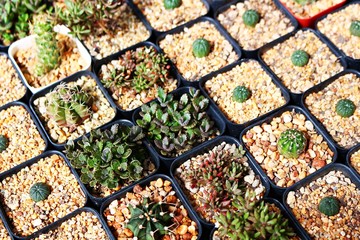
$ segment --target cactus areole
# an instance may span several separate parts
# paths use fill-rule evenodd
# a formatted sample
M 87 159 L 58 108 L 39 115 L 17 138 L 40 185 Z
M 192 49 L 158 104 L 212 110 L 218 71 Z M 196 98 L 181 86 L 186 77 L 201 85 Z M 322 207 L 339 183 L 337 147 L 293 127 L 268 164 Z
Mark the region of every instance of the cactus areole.
M 298 158 L 300 154 L 304 152 L 306 148 L 307 144 L 307 140 L 304 133 L 302 131 L 295 129 L 288 129 L 281 133 L 280 137 L 279 137 L 277 145 L 279 153 L 288 158 Z

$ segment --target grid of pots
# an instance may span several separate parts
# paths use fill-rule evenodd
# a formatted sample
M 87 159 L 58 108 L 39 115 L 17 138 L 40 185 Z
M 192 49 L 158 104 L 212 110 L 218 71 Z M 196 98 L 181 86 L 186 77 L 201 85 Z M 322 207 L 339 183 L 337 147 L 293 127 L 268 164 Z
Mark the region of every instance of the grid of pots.
M 83 70 L 51 83 L 39 89 L 33 89 L 26 79 L 8 46 L 1 46 L 1 56 L 6 57 L 13 67 L 12 77 L 17 79 L 24 89 L 20 94 L 4 103 L 0 108 L 0 112 L 19 107 L 28 114 L 28 124 L 20 130 L 30 136 L 22 146 L 32 147 L 40 145 L 36 155 L 23 157 L 0 171 L 1 188 L 10 188 L 1 191 L 8 194 L 9 200 L 3 194 L 0 215 L 4 226 L 0 230 L 9 232 L 8 239 L 48 239 L 55 236 L 69 225 L 76 225 L 75 231 L 83 238 L 93 225 L 99 231 L 93 233 L 106 238 L 129 237 L 152 234 L 157 237 L 159 225 L 150 225 L 151 233 L 141 229 L 136 231 L 134 226 L 150 224 L 145 221 L 135 219 L 148 210 L 158 211 L 152 191 L 164 198 L 165 215 L 172 218 L 171 231 L 181 239 L 220 239 L 223 229 L 213 223 L 221 220 L 215 218 L 213 206 L 201 206 L 199 199 L 209 193 L 204 190 L 196 192 L 179 178 L 181 166 L 188 166 L 198 158 L 203 159 L 222 146 L 236 151 L 244 149 L 246 153 L 239 158 L 247 162 L 246 166 L 256 184 L 243 181 L 247 189 L 263 188 L 258 194 L 256 206 L 266 205 L 276 213 L 280 212 L 289 222 L 286 230 L 295 233 L 299 239 L 319 238 L 330 239 L 340 235 L 349 238 L 352 233 L 342 225 L 326 225 L 330 229 L 336 228 L 335 235 L 313 231 L 313 227 L 320 228 L 319 222 L 306 220 L 315 215 L 319 218 L 325 217 L 316 207 L 322 197 L 332 196 L 333 203 L 343 210 L 340 223 L 351 218 L 345 211 L 356 206 L 360 185 L 360 146 L 356 132 L 350 144 L 343 145 L 344 140 L 334 138 L 333 131 L 305 100 L 309 97 L 318 94 L 322 95 L 340 79 L 360 79 L 359 66 L 356 57 L 351 57 L 318 27 L 322 20 L 360 1 L 352 1 L 340 8 L 344 2 L 305 20 L 293 14 L 283 1 L 274 0 L 274 6 L 287 20 L 289 31 L 280 36 L 267 39 L 260 45 L 248 50 L 242 44 L 241 37 L 233 35 L 222 15 L 245 7 L 242 1 L 201 1 L 205 10 L 192 20 L 161 30 L 154 28 L 140 2 L 133 0 L 126 3 L 149 32 L 148 37 L 137 43 L 101 58 L 91 56 L 91 67 L 85 66 Z M 268 63 L 265 53 L 295 38 L 305 33 L 310 34 L 336 58 L 337 70 L 325 74 L 329 77 L 295 92 L 283 79 L 275 67 Z M 136 94 L 138 103 L 125 109 L 119 104 L 115 86 L 105 82 L 103 71 L 111 70 L 128 56 L 139 52 L 148 54 L 152 52 L 169 55 L 162 63 L 167 70 L 165 82 L 171 78 L 172 86 L 149 97 Z M 231 48 L 232 58 L 220 66 L 188 76 L 177 63 L 176 54 L 168 51 L 166 39 L 173 39 L 185 32 L 197 25 L 202 26 L 211 25 Z M 102 120 L 84 127 L 79 131 L 70 127 L 54 127 L 54 122 L 44 104 L 52 94 L 65 86 L 87 87 L 88 95 L 99 96 L 91 100 L 92 112 L 76 124 L 83 125 L 96 116 Z M 146 154 L 145 161 L 134 161 L 127 163 L 136 176 L 121 176 L 114 171 L 101 173 L 97 178 L 90 172 L 95 170 L 96 161 L 87 167 L 81 166 L 93 153 L 86 146 L 99 149 L 104 147 L 92 143 L 92 139 L 103 139 L 115 149 L 111 143 L 122 130 L 128 133 L 124 138 L 125 144 L 133 146 L 133 151 L 123 152 L 123 145 L 118 153 L 138 158 L 137 154 Z M 261 90 L 258 84 L 250 84 L 256 77 L 263 78 L 272 93 L 277 94 L 283 99 L 279 104 L 239 121 L 243 116 L 232 116 L 230 112 L 243 111 L 238 103 L 230 111 L 218 100 L 223 94 L 215 92 L 223 85 L 228 92 L 238 85 L 245 85 L 252 93 L 247 100 L 257 102 L 255 93 Z M 55 167 L 67 169 L 73 185 L 82 202 L 55 216 L 56 208 L 51 211 L 44 211 L 44 205 L 32 202 L 28 194 L 30 184 L 46 182 L 51 202 L 65 186 L 51 178 L 51 170 L 39 167 L 47 161 L 55 161 Z M 295 167 L 287 168 L 286 159 L 280 155 L 281 163 L 276 166 L 270 164 L 280 156 L 276 144 L 280 130 L 294 127 L 305 132 L 309 141 L 301 162 L 302 170 Z M 169 135 L 169 128 L 155 129 L 168 121 L 179 122 L 187 126 L 187 115 L 171 120 L 165 106 L 181 111 L 185 108 L 192 109 L 194 117 L 202 120 L 197 125 L 175 130 L 177 134 Z M 11 182 L 24 180 L 20 175 L 38 171 L 20 192 L 15 188 L 11 196 Z M 29 216 L 24 209 L 34 206 L 37 217 L 21 228 L 15 225 Z M 200 138 L 187 145 L 183 132 L 193 128 Z M 254 79 L 242 72 L 249 70 L 259 71 Z M 59 205 L 71 203 L 71 197 L 65 194 Z M 16 194 L 27 195 L 23 207 Z M 84 42 L 76 40 L 78 46 L 91 51 Z M 109 112 L 108 116 L 98 116 L 99 108 Z M 233 81 L 230 76 L 241 75 L 244 79 Z M 15 139 L 2 140 L 3 147 Z M 112 158 L 105 150 L 102 159 Z M 119 185 L 111 181 L 115 174 L 118 179 Z M 355 219 L 350 222 L 355 226 L 360 223 Z M 301 27 L 315 26 L 315 30 L 308 28 L 297 29 Z M 129 207 L 131 202 L 137 204 L 137 208 Z M 111 168 L 120 167 L 118 160 Z M 339 184 L 346 193 L 342 197 Z M 39 140 L 33 144 L 34 133 Z M 202 106 L 193 108 L 194 101 Z M 282 126 L 274 128 L 274 121 Z M 327 184 L 336 184 L 332 187 L 323 187 Z M 310 206 L 305 200 L 312 198 Z M 145 199 L 152 203 L 138 202 Z M 85 86 L 90 78 L 92 83 Z M 355 240 L 359 235 L 354 232 Z M 140 138 L 135 141 L 128 138 Z M 240 199 L 245 196 L 242 191 Z M 2 137 L 11 133 L 3 133 Z

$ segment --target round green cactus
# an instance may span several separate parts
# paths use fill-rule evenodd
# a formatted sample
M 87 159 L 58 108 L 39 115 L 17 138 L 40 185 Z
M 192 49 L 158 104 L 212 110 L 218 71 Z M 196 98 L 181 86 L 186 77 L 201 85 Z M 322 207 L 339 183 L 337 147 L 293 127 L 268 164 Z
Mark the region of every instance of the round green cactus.
M 330 197 L 325 197 L 322 199 L 321 200 L 318 206 L 319 211 L 324 214 L 328 216 L 333 216 L 339 213 L 340 209 L 340 204 L 338 199 L 334 197 L 328 196 Z
M 42 182 L 38 182 L 38 183 L 33 184 L 30 189 L 30 196 L 33 201 L 37 202 L 45 200 L 50 194 L 50 187 L 46 184 Z
M 182 1 L 180 0 L 164 0 L 164 5 L 165 9 L 169 10 L 177 8 L 181 5 Z
M 307 64 L 309 60 L 309 56 L 307 52 L 303 50 L 298 50 L 294 51 L 291 57 L 291 60 L 294 66 L 302 67 L 306 65 Z
M 248 99 L 250 98 L 251 93 L 249 89 L 244 86 L 237 86 L 233 91 L 233 100 L 237 102 L 243 103 L 244 102 Z
M 342 117 L 347 118 L 353 115 L 355 111 L 356 106 L 355 105 L 351 100 L 347 99 L 340 99 L 336 104 L 336 113 Z
M 307 144 L 307 139 L 302 131 L 295 129 L 289 129 L 282 132 L 278 140 L 277 145 L 279 153 L 288 158 L 298 158 L 300 154 L 304 152 L 306 148 Z
M 4 135 L 0 135 L 0 153 L 4 151 L 8 146 L 9 141 L 8 140 Z
M 352 22 L 350 26 L 350 31 L 351 35 L 355 36 L 360 37 L 360 21 L 356 20 Z
M 256 27 L 255 26 L 260 20 L 260 15 L 256 10 L 250 9 L 251 10 L 246 10 L 242 16 L 243 21 L 245 25 L 252 27 Z
M 203 38 L 199 38 L 193 42 L 192 48 L 194 56 L 198 58 L 206 57 L 210 52 L 210 42 Z

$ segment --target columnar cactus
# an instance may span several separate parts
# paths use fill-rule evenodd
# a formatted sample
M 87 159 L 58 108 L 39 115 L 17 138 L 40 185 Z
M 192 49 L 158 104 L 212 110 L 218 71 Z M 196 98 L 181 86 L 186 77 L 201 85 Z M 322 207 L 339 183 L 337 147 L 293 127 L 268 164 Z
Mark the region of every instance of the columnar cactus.
M 303 132 L 296 129 L 288 129 L 281 133 L 280 137 L 279 137 L 277 145 L 279 153 L 288 158 L 298 158 L 301 153 L 303 153 L 307 145 L 307 140 L 304 133 Z

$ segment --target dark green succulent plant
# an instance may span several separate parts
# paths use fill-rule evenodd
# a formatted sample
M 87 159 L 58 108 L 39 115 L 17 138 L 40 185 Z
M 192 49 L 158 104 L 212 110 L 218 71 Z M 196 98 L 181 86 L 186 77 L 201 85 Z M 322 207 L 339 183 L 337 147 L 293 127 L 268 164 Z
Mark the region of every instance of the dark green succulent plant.
M 303 6 L 309 4 L 311 4 L 319 0 L 294 0 L 295 2 Z
M 318 206 L 319 211 L 324 214 L 328 216 L 333 216 L 339 213 L 340 209 L 340 204 L 338 199 L 334 197 L 330 196 L 322 198 Z
M 200 94 L 200 91 L 193 88 L 190 88 L 189 92 L 182 95 L 179 100 L 174 99 L 172 94 L 166 94 L 162 88 L 158 88 L 158 102 L 152 102 L 148 105 L 142 105 L 140 113 L 140 119 L 136 120 L 137 124 L 144 129 L 147 135 L 154 143 L 156 147 L 161 154 L 167 157 L 174 157 L 178 154 L 187 151 L 202 142 L 217 134 L 217 129 L 214 125 L 214 123 L 206 112 L 209 102 L 210 101 Z
M 164 0 L 163 3 L 164 1 L 164 5 L 165 9 L 169 10 L 177 8 L 181 5 L 182 1 L 180 0 Z
M 90 187 L 104 186 L 111 189 L 114 189 L 131 181 L 138 180 L 144 176 L 144 171 L 147 167 L 146 162 L 149 158 L 148 152 L 143 146 L 140 140 L 144 137 L 141 128 L 137 126 L 131 127 L 115 124 L 108 129 L 102 131 L 99 129 L 91 131 L 88 138 L 85 134 L 76 144 L 70 140 L 66 146 L 66 155 L 74 168 L 80 170 L 80 178 L 83 183 L 91 185 Z
M 0 135 L 0 153 L 4 151 L 8 147 L 9 141 L 7 137 L 3 135 Z
M 196 39 L 193 43 L 192 47 L 193 55 L 198 58 L 206 57 L 210 52 L 211 48 L 209 41 L 203 38 Z
M 304 152 L 306 148 L 307 144 L 307 139 L 305 135 L 302 131 L 295 129 L 289 129 L 282 132 L 278 140 L 277 145 L 279 153 L 288 158 L 298 158 L 300 154 Z
M 360 21 L 356 20 L 352 22 L 350 26 L 350 30 L 349 28 L 351 35 L 358 37 L 360 37 Z
M 45 183 L 41 182 L 39 182 L 32 185 L 29 192 L 30 196 L 33 201 L 38 202 L 45 200 L 50 194 L 51 190 L 49 186 Z
M 236 86 L 238 87 L 234 88 L 232 95 L 234 101 L 242 103 L 246 101 L 246 100 L 250 98 L 251 94 L 250 90 L 247 87 L 243 86 Z
M 250 9 L 248 10 L 246 10 L 242 16 L 243 21 L 246 26 L 255 27 L 255 26 L 260 20 L 260 14 L 256 10 Z
M 294 51 L 291 57 L 291 60 L 294 66 L 301 67 L 305 66 L 309 61 L 309 57 L 310 58 L 307 52 L 303 50 L 298 50 Z
M 337 114 L 342 117 L 346 118 L 351 117 L 354 113 L 356 109 L 356 107 L 354 103 L 351 100 L 347 99 L 342 99 L 337 102 L 335 107 L 336 111 Z

